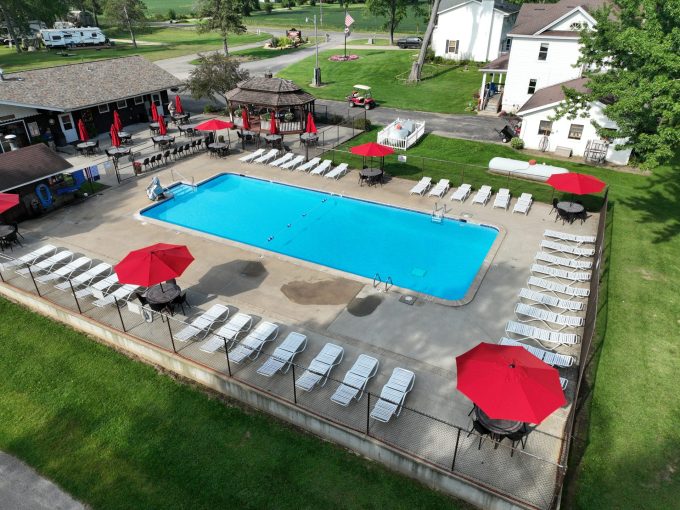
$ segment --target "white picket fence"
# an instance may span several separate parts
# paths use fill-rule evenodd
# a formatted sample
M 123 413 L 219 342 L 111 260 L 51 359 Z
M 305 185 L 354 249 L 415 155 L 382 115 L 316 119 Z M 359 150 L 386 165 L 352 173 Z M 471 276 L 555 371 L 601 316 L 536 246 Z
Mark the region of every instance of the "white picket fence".
M 401 119 L 397 119 L 382 130 L 378 134 L 377 142 L 382 145 L 390 146 L 395 149 L 406 150 L 417 142 L 418 139 L 424 134 L 425 124 L 424 122 L 411 121 L 415 126 L 415 130 L 406 138 L 399 138 L 389 137 L 389 134 L 394 126 L 398 124 L 402 124 L 407 121 Z

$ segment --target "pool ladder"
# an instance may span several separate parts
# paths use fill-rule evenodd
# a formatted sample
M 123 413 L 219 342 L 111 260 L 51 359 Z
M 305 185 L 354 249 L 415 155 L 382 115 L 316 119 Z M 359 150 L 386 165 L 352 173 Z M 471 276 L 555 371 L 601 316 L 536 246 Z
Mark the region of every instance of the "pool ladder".
M 376 273 L 373 279 L 373 288 L 379 287 L 382 283 L 384 289 L 378 291 L 386 292 L 393 286 L 393 282 L 390 276 L 387 277 L 385 281 L 383 281 L 379 273 Z
M 171 176 L 174 181 L 178 181 L 191 187 L 193 191 L 197 191 L 197 186 L 194 181 L 193 175 L 190 180 L 178 171 L 171 168 Z M 175 175 L 175 174 L 181 178 L 179 180 Z
M 442 223 L 445 214 L 448 213 L 446 203 L 441 207 L 438 206 L 438 203 L 435 202 L 433 211 L 431 214 L 431 221 L 435 223 Z

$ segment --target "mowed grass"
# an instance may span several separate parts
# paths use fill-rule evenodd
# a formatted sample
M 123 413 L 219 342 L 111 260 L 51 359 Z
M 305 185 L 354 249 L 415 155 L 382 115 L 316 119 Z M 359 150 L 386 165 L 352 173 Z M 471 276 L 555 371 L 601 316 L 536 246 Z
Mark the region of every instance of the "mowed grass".
M 64 326 L 34 314 L 0 298 L 1 333 L 0 354 L 0 450 L 14 454 L 63 487 L 75 497 L 98 509 L 125 509 L 178 508 L 195 509 L 234 508 L 254 509 L 345 508 L 453 508 L 467 507 L 380 466 L 260 414 L 227 405 L 138 362 L 132 360 Z
M 353 50 L 348 53 L 360 55 L 359 60 L 344 62 L 332 62 L 327 59 L 333 55 L 342 54 L 342 49 L 320 52 L 319 57 L 323 86 L 319 88 L 309 87 L 316 58 L 312 56 L 291 65 L 277 75 L 292 80 L 308 92 L 322 99 L 344 100 L 352 90 L 354 84 L 364 84 L 373 87 L 373 95 L 379 106 L 446 113 L 474 113 L 464 110 L 473 100 L 473 94 L 479 89 L 480 79 L 476 67 L 471 65 L 466 72 L 463 66 L 450 65 L 426 66 L 425 73 L 429 77 L 416 85 L 405 84 L 412 63 L 417 55 L 417 51 L 410 51 Z
M 67 50 L 67 53 L 74 56 L 65 57 L 58 54 L 59 50 L 43 50 L 35 52 L 23 52 L 19 54 L 5 46 L 0 47 L 0 61 L 5 72 L 14 72 L 28 69 L 49 67 L 60 65 L 133 55 L 141 55 L 152 61 L 169 58 L 205 51 L 220 49 L 223 45 L 219 35 L 215 33 L 199 34 L 193 29 L 171 28 L 150 28 L 138 34 L 138 40 L 159 43 L 155 45 L 139 45 L 136 49 L 132 44 L 124 43 L 118 43 L 112 47 L 98 50 L 92 49 L 83 49 Z M 239 36 L 230 36 L 228 40 L 229 44 L 234 46 L 262 41 L 272 38 L 269 34 L 261 34 L 247 33 Z M 114 38 L 129 38 L 129 33 L 104 29 L 107 36 Z

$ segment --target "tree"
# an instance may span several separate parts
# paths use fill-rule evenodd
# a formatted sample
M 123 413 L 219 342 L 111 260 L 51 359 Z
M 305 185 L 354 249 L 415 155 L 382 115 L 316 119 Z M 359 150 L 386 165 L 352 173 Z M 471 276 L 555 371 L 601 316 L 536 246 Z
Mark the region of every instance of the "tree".
M 238 0 L 198 0 L 197 6 L 200 18 L 201 16 L 205 20 L 197 25 L 197 29 L 200 33 L 215 30 L 219 32 L 223 41 L 223 47 L 225 55 L 228 55 L 228 48 L 227 37 L 228 33 L 240 34 L 245 32 L 246 28 L 242 21 L 241 10 L 241 6 Z
M 107 18 L 120 25 L 128 28 L 134 47 L 137 48 L 135 30 L 145 25 L 146 21 L 146 4 L 141 0 L 106 0 L 104 8 L 104 13 Z
M 236 87 L 239 82 L 248 78 L 249 74 L 247 70 L 241 69 L 238 62 L 218 53 L 213 53 L 205 55 L 200 55 L 198 63 L 191 72 L 187 81 L 185 87 L 195 99 L 206 98 L 212 99 L 216 94 L 222 97 L 226 100 L 226 93 L 230 90 Z
M 619 148 L 632 148 L 642 162 L 644 168 L 652 168 L 673 158 L 680 150 L 680 25 L 680 2 L 665 0 L 614 0 L 612 5 L 592 13 L 597 23 L 596 30 L 584 30 L 581 35 L 582 51 L 578 64 L 586 67 L 587 91 L 581 92 L 571 89 L 565 89 L 566 100 L 557 111 L 556 118 L 585 116 L 590 104 L 595 101 L 603 102 L 605 115 L 619 126 L 615 138 L 628 138 Z M 600 136 L 612 138 L 612 131 L 593 122 Z
M 56 19 L 64 16 L 68 11 L 68 5 L 62 0 L 52 0 L 48 1 L 40 0 L 0 0 L 0 16 L 5 22 L 10 38 L 16 42 L 15 47 L 17 52 L 21 52 L 21 47 L 19 43 L 19 38 L 28 33 L 28 21 L 35 19 L 50 23 Z
M 433 0 L 432 8 L 426 31 L 424 35 L 418 58 L 412 65 L 412 67 L 408 81 L 411 82 L 417 82 L 421 80 L 421 75 L 427 52 L 433 32 L 438 14 L 440 2 L 440 0 Z
M 366 0 L 366 9 L 372 14 L 378 16 L 383 16 L 387 19 L 382 27 L 389 31 L 390 40 L 390 44 L 394 45 L 394 33 L 399 24 L 405 18 L 410 7 L 415 15 L 421 15 L 422 11 L 418 0 Z

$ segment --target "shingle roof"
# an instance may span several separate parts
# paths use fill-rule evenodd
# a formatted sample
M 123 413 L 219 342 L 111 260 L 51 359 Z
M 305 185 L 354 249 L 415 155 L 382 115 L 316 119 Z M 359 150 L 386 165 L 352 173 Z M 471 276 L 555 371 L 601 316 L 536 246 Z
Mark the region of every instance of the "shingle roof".
M 587 78 L 580 78 L 568 81 L 537 90 L 527 102 L 519 109 L 518 114 L 541 107 L 557 103 L 565 99 L 563 87 L 567 88 L 574 89 L 580 92 L 586 92 L 589 90 L 586 86 Z
M 72 167 L 72 165 L 44 144 L 40 143 L 34 145 L 0 154 L 0 192 L 11 190 L 21 186 L 50 176 Z
M 296 85 L 292 81 L 279 78 L 275 78 L 256 77 L 244 81 L 238 84 L 236 88 L 226 93 L 227 100 L 239 103 L 254 104 L 264 106 L 280 107 L 299 106 L 315 101 L 315 97 L 303 91 Z
M 607 4 L 609 0 L 562 0 L 555 4 L 547 4 L 541 3 L 533 4 L 523 4 L 519 12 L 515 25 L 509 33 L 509 35 L 533 35 L 549 25 L 577 7 L 581 7 L 591 13 Z M 576 38 L 580 36 L 579 32 L 575 31 L 573 32 L 567 32 L 561 35 L 572 36 Z
M 70 111 L 180 86 L 182 82 L 154 64 L 139 56 L 124 57 L 18 72 L 5 75 L 5 80 L 0 82 L 0 104 L 5 103 L 32 106 L 45 109 L 60 111 Z
M 506 53 L 506 54 L 502 55 L 496 59 L 488 63 L 478 70 L 482 72 L 485 71 L 498 71 L 503 70 L 507 71 L 508 67 L 509 58 L 510 54 Z
M 500 0 L 494 0 L 494 8 L 503 12 L 508 13 L 514 13 L 519 11 L 519 6 L 511 3 Z M 439 8 L 438 13 L 445 11 L 462 4 L 471 1 L 469 0 L 441 0 Z M 472 0 L 478 2 L 481 0 Z

